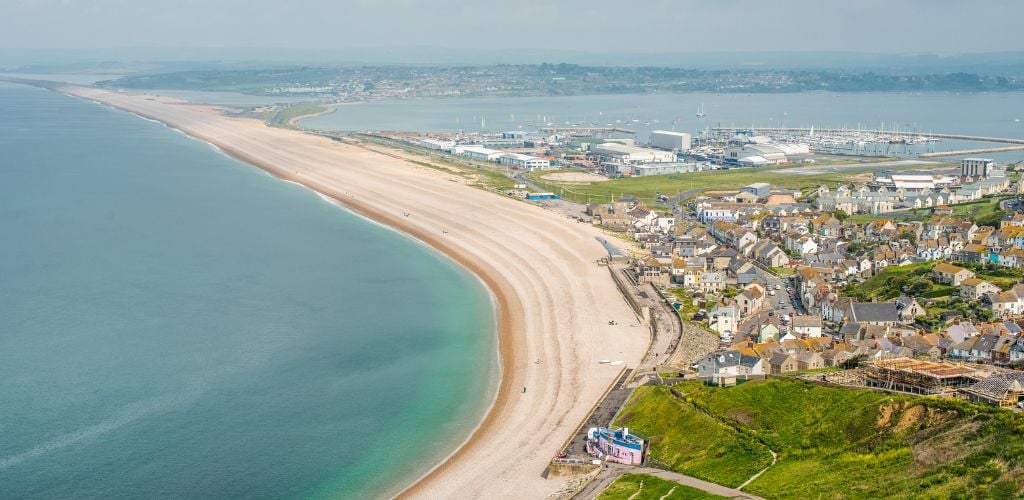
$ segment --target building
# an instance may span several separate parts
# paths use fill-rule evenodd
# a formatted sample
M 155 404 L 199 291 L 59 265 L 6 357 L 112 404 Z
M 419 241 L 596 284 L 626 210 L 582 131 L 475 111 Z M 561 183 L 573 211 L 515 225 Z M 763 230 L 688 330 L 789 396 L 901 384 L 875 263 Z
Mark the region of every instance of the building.
M 454 149 L 455 153 L 459 155 L 473 160 L 484 161 L 498 161 L 500 157 L 506 154 L 504 152 L 484 147 L 482 146 L 470 145 L 468 146 L 461 146 Z
M 943 262 L 935 265 L 932 274 L 933 278 L 938 282 L 949 285 L 955 286 L 959 286 L 964 280 L 975 277 L 975 273 L 964 268 Z
M 632 176 L 639 177 L 655 175 L 663 175 L 677 173 L 687 173 L 701 170 L 697 163 L 691 163 L 673 162 L 671 163 L 660 163 L 646 164 L 624 165 L 618 169 L 620 174 L 628 174 Z
M 690 134 L 671 131 L 658 130 L 651 132 L 650 141 L 650 145 L 653 147 L 670 151 L 686 151 L 690 149 L 692 140 Z
M 823 333 L 821 316 L 816 315 L 795 315 L 792 320 L 792 329 L 794 334 L 800 336 L 804 336 L 811 338 L 821 337 Z
M 591 147 L 590 152 L 603 164 L 632 165 L 654 163 L 670 163 L 676 161 L 676 155 L 672 152 L 612 142 L 606 142 Z
M 604 461 L 632 465 L 641 465 L 644 459 L 645 451 L 645 441 L 637 436 L 629 434 L 628 427 L 615 430 L 601 427 L 589 428 L 587 435 L 586 448 L 588 453 Z
M 760 198 L 766 197 L 769 193 L 771 189 L 771 184 L 760 182 L 762 183 L 755 183 L 745 186 L 740 189 L 741 192 L 748 193 L 755 195 Z
M 730 350 L 709 354 L 698 362 L 698 375 L 703 379 L 715 385 L 727 386 L 735 384 L 737 376 L 760 375 L 764 374 L 762 357 L 748 356 L 737 350 Z
M 1001 290 L 993 284 L 987 281 L 976 278 L 969 278 L 961 281 L 959 288 L 960 297 L 965 300 L 976 300 L 989 293 L 999 293 Z
M 899 357 L 892 359 L 874 361 L 866 365 L 865 380 L 867 386 L 887 390 L 927 395 L 952 395 L 958 389 L 973 385 L 977 380 L 974 370 L 965 366 Z
M 966 158 L 961 160 L 961 166 L 960 175 L 963 177 L 975 177 L 986 178 L 991 175 L 994 165 L 994 160 L 986 158 Z
M 507 153 L 499 157 L 499 163 L 512 166 L 515 168 L 527 170 L 545 169 L 550 167 L 550 161 L 546 159 L 524 154 L 512 153 Z

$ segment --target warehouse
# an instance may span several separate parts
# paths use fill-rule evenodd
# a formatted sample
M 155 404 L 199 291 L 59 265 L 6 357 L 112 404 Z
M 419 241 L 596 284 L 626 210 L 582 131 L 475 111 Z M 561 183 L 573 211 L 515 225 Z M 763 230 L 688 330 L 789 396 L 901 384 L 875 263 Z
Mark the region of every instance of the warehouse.
M 544 169 L 549 168 L 550 164 L 550 160 L 529 155 L 514 153 L 506 153 L 500 157 L 499 161 L 501 164 L 513 166 L 514 168 L 527 170 Z
M 456 154 L 475 160 L 486 161 L 497 161 L 501 156 L 505 154 L 504 152 L 480 146 L 473 145 L 469 146 L 464 146 L 456 147 L 455 150 Z
M 650 138 L 650 145 L 655 148 L 672 151 L 676 151 L 680 152 L 690 150 L 692 141 L 690 134 L 671 131 L 658 130 L 652 132 Z
M 610 163 L 626 165 L 632 165 L 648 163 L 667 163 L 676 161 L 676 155 L 671 152 L 618 143 L 608 142 L 591 146 L 590 150 L 591 154 L 595 156 L 603 163 Z

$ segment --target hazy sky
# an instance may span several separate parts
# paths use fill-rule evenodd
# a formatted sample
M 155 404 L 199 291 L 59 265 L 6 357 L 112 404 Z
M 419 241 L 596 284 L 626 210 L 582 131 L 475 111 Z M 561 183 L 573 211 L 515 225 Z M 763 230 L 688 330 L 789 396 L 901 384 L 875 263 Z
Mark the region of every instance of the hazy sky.
M 545 48 L 599 52 L 830 51 L 951 53 L 1024 50 L 1024 38 L 1020 31 L 1024 13 L 1023 0 L 954 1 L 950 0 L 649 0 L 476 0 L 0 0 L 0 48 L 208 47 L 352 48 L 429 46 L 484 49 Z

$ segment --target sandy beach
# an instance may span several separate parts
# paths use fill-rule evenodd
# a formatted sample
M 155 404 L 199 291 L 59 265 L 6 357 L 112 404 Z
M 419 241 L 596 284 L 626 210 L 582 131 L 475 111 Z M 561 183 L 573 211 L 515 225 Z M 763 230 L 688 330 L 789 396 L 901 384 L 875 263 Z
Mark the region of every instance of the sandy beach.
M 407 233 L 441 251 L 480 276 L 493 293 L 497 307 L 502 378 L 495 402 L 485 419 L 459 450 L 405 492 L 405 496 L 420 498 L 546 498 L 565 486 L 564 480 L 546 480 L 541 475 L 550 459 L 622 368 L 598 363 L 600 359 L 624 360 L 630 366 L 639 362 L 648 344 L 648 329 L 632 326 L 637 320 L 615 287 L 606 269 L 595 262 L 606 254 L 599 242 L 600 231 L 546 210 L 464 185 L 463 179 L 354 146 L 295 131 L 267 127 L 260 120 L 224 116 L 216 107 L 189 104 L 167 98 L 136 95 L 77 86 L 61 86 L 57 90 L 158 120 L 280 178 L 296 182 L 331 197 L 359 213 Z M 396 478 L 395 494 L 408 484 L 410 478 Z M 461 443 L 437 443 L 454 451 Z

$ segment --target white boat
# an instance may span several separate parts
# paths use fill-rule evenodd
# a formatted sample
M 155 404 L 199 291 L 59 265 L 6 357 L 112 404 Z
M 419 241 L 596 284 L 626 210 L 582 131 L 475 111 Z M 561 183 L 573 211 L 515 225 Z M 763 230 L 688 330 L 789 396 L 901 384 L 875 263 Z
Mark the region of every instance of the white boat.
M 706 117 L 706 114 L 704 110 L 704 106 L 703 103 L 699 105 L 697 110 L 696 115 L 698 118 L 702 118 Z
M 607 364 L 611 363 L 611 360 L 603 359 L 601 360 L 599 360 L 599 364 Z

